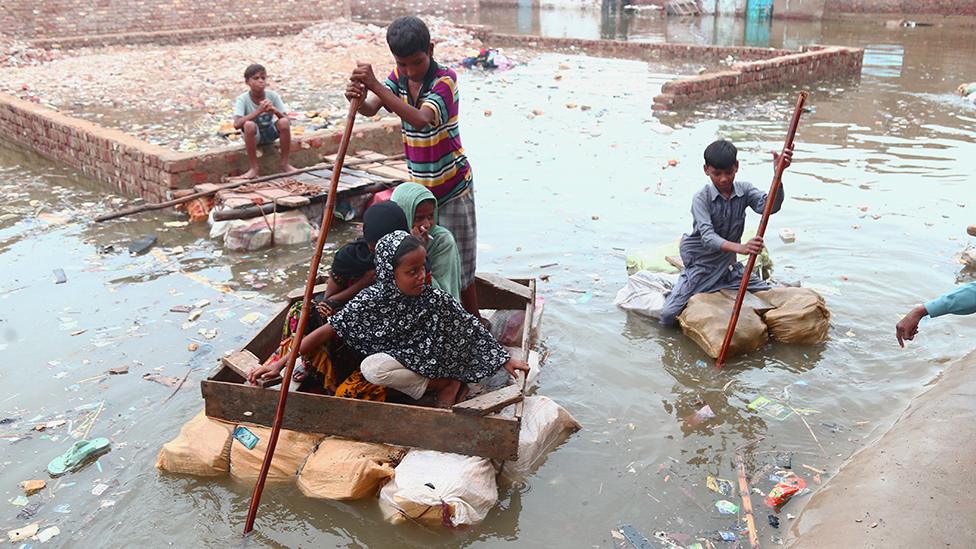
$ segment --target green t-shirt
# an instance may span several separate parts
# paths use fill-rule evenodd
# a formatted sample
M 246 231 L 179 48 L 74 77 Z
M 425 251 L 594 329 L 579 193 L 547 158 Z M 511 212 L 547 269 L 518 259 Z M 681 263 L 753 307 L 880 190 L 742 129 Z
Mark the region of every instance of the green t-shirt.
M 237 97 L 234 110 L 234 117 L 246 116 L 258 110 L 259 106 L 251 99 L 250 92 L 246 92 Z M 270 100 L 275 109 L 282 113 L 286 112 L 286 107 L 278 94 L 275 91 L 265 90 L 265 98 Z M 267 127 L 274 123 L 274 115 L 271 113 L 263 113 L 254 119 L 255 123 L 260 127 Z

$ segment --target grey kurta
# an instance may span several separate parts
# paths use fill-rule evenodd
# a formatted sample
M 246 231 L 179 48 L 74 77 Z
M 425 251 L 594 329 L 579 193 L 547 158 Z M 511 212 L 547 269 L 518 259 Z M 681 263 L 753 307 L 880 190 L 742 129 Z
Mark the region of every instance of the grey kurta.
M 745 223 L 745 211 L 748 206 L 761 215 L 768 195 L 747 182 L 734 181 L 733 194 L 728 200 L 723 197 L 711 182 L 695 194 L 692 205 L 693 231 L 683 236 L 680 247 L 680 255 L 685 266 L 666 301 L 660 321 L 665 326 L 675 326 L 677 317 L 694 294 L 714 292 L 726 288 L 737 289 L 744 273 L 744 266 L 737 261 L 735 253 L 721 251 L 721 245 L 727 241 L 740 243 Z M 768 289 L 768 285 L 753 272 L 749 284 L 749 291 L 757 291 Z M 781 185 L 771 212 L 778 213 L 784 198 L 784 193 Z

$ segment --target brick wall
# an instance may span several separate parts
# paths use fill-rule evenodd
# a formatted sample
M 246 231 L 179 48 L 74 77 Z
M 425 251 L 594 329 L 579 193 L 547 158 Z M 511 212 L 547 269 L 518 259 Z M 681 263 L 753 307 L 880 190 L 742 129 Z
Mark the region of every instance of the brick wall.
M 566 50 L 594 55 L 643 59 L 648 58 L 660 59 L 717 61 L 724 59 L 730 55 L 740 60 L 756 60 L 767 59 L 791 53 L 791 51 L 768 48 L 711 46 L 692 44 L 649 43 L 568 38 L 555 38 L 530 35 L 514 35 L 493 33 L 489 30 L 479 30 L 473 34 L 488 47 L 524 47 Z
M 840 14 L 879 14 L 883 13 L 920 15 L 924 14 L 939 15 L 949 15 L 976 16 L 976 1 L 972 0 L 827 0 L 823 12 L 825 17 Z
M 26 38 L 46 38 L 140 32 L 150 33 L 159 31 L 272 23 L 313 21 L 349 15 L 349 0 L 249 0 L 245 2 L 234 0 L 212 0 L 206 1 L 178 0 L 4 0 L 0 6 L 0 26 L 4 33 Z
M 482 2 L 478 0 L 384 0 L 380 3 L 376 0 L 349 0 L 352 16 L 371 17 L 378 17 L 388 21 L 397 16 L 408 14 L 431 14 L 453 12 L 476 12 Z
M 68 116 L 42 106 L 0 93 L 0 134 L 8 141 L 70 166 L 123 194 L 159 201 L 168 199 L 171 191 L 207 182 L 218 183 L 226 176 L 240 174 L 248 168 L 243 144 L 199 153 L 178 153 L 145 142 L 117 130 Z M 402 152 L 398 120 L 359 124 L 354 134 L 353 150 L 367 149 L 386 154 Z M 331 130 L 310 133 L 293 140 L 291 163 L 297 167 L 312 165 L 338 149 L 341 131 Z M 263 171 L 268 174 L 278 163 L 277 145 L 265 147 L 261 162 Z
M 828 78 L 859 75 L 863 59 L 863 49 L 831 46 L 809 46 L 799 52 L 764 60 L 736 63 L 728 70 L 668 81 L 662 88 L 661 94 L 654 98 L 653 110 L 672 110 L 693 104 L 743 94 L 782 88 L 788 85 L 808 83 Z

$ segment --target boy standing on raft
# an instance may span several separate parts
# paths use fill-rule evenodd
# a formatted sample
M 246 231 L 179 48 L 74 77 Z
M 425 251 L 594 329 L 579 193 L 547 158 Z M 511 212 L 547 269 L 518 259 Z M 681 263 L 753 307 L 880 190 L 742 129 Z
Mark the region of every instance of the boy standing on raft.
M 346 93 L 347 100 L 364 99 L 358 113 L 372 117 L 383 107 L 400 117 L 403 143 L 409 172 L 413 181 L 427 187 L 437 200 L 438 223 L 452 233 L 459 249 L 462 264 L 461 283 L 461 302 L 467 312 L 480 317 L 474 284 L 476 265 L 476 217 L 472 173 L 461 143 L 458 127 L 459 102 L 456 72 L 433 60 L 433 49 L 428 28 L 420 18 L 410 16 L 397 19 L 388 28 L 387 41 L 396 63 L 395 68 L 383 82 L 378 80 L 371 65 L 360 63 L 353 72 Z
M 660 319 L 662 325 L 675 326 L 679 315 L 693 295 L 718 291 L 725 288 L 738 289 L 744 274 L 744 266 L 737 261 L 736 254 L 760 254 L 763 248 L 763 239 L 758 235 L 744 244 L 740 243 L 745 223 L 745 211 L 748 206 L 761 215 L 768 194 L 748 183 L 734 180 L 738 167 L 736 146 L 726 140 L 717 140 L 704 150 L 704 172 L 712 181 L 694 195 L 692 205 L 693 231 L 683 236 L 680 246 L 680 255 L 685 267 L 667 298 Z M 748 288 L 751 292 L 769 289 L 768 285 L 753 272 Z M 784 198 L 784 191 L 780 188 L 771 212 L 778 213 Z M 783 154 L 784 169 L 790 165 L 793 151 L 787 148 Z M 774 152 L 774 167 L 780 156 Z

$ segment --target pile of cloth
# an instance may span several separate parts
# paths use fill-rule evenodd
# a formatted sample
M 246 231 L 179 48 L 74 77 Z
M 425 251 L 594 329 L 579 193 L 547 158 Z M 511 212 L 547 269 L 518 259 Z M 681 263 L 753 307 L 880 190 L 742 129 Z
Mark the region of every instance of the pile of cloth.
M 976 82 L 970 82 L 972 83 L 962 84 L 957 88 L 957 93 L 968 101 L 974 105 L 976 105 Z
M 466 68 L 480 68 L 486 70 L 490 70 L 505 71 L 515 66 L 515 63 L 496 49 L 481 49 L 478 55 L 464 58 L 461 62 L 461 65 Z

